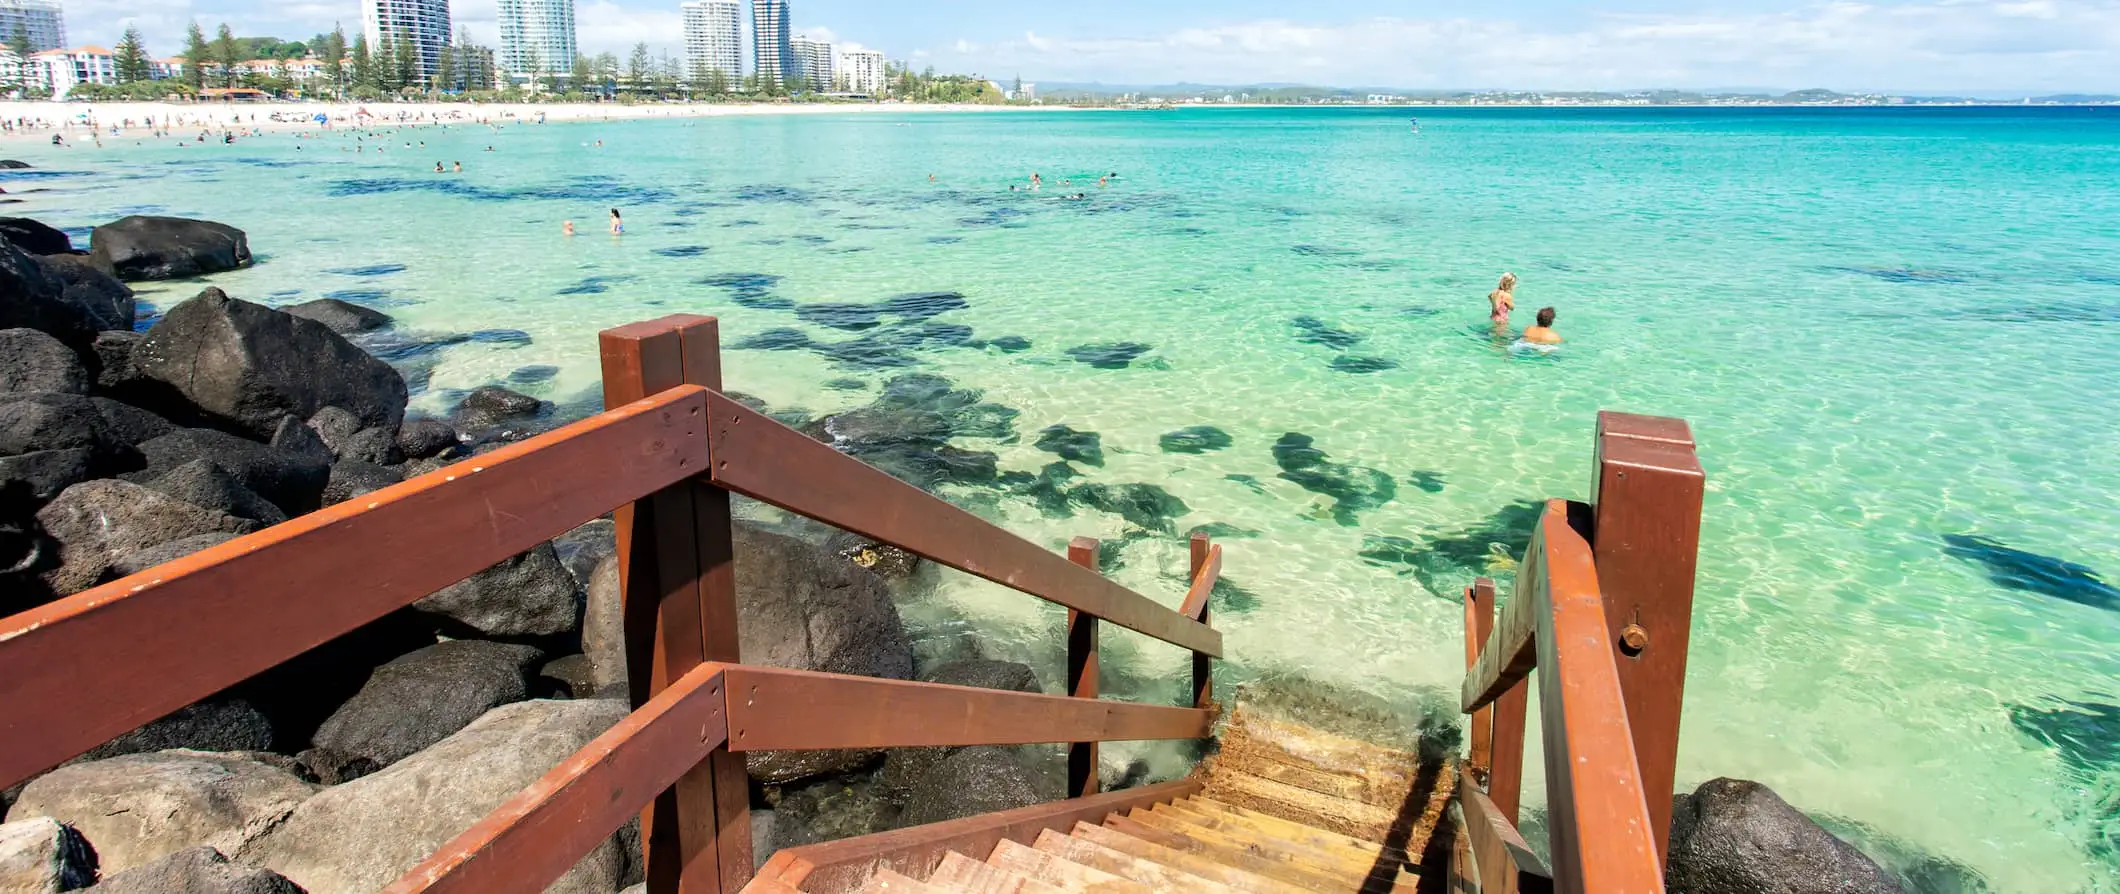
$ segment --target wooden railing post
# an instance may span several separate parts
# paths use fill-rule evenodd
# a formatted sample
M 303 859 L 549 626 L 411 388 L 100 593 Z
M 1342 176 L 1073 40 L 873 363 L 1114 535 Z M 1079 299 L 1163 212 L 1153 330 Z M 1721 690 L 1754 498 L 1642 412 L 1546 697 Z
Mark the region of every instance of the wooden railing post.
M 1491 578 L 1480 577 L 1464 592 L 1464 630 L 1466 643 L 1466 665 L 1469 672 L 1477 664 L 1481 650 L 1488 641 L 1493 627 L 1495 588 Z M 1474 712 L 1469 719 L 1469 740 L 1468 769 L 1479 782 L 1485 784 L 1494 759 L 1492 736 L 1493 706 L 1489 705 Z
M 1612 644 L 1660 859 L 1666 855 L 1704 493 L 1704 478 L 1689 427 L 1682 420 L 1601 411 L 1598 422 L 1593 553 Z
M 1204 709 L 1212 708 L 1212 657 L 1195 650 L 1192 655 L 1192 689 L 1194 696 L 1194 707 Z M 1189 581 L 1198 579 L 1209 558 L 1211 545 L 1209 535 L 1203 532 L 1194 532 L 1190 538 Z M 1208 599 L 1200 604 L 1196 618 L 1201 624 L 1211 626 L 1211 590 Z
M 1098 620 L 1095 616 L 1071 609 L 1068 613 L 1067 677 L 1069 694 L 1078 698 L 1095 699 L 1099 697 Z M 1084 797 L 1098 793 L 1099 787 L 1099 743 L 1093 740 L 1072 743 L 1069 754 L 1069 797 Z M 1098 568 L 1098 540 L 1086 537 L 1074 537 L 1068 545 L 1068 560 L 1095 572 Z
M 693 479 L 673 485 L 615 512 L 631 701 L 636 709 L 702 663 L 739 661 L 732 537 L 728 492 Z M 752 876 L 748 780 L 742 757 L 723 745 L 685 774 L 640 815 L 647 883 L 650 894 L 735 894 Z M 617 407 L 682 383 L 718 390 L 722 388 L 717 321 L 710 317 L 676 315 L 604 331 L 599 335 L 606 407 Z M 703 411 L 696 425 L 707 430 Z

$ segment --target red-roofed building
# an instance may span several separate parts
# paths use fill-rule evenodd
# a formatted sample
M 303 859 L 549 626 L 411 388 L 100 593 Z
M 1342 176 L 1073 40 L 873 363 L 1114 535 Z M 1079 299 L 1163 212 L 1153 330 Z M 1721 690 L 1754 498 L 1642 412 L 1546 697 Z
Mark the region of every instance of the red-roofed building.
M 115 84 L 117 80 L 114 55 L 106 48 L 95 46 L 83 46 L 73 48 L 49 50 L 32 54 L 30 60 L 33 70 L 33 81 L 49 88 L 53 97 L 62 98 L 77 85 L 85 83 L 104 84 Z

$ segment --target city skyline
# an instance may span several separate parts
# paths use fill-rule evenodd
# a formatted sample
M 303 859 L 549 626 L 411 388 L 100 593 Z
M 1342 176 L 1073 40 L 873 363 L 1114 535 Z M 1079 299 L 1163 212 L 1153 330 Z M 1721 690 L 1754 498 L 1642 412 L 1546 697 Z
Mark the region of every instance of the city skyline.
M 1268 84 L 1275 83 L 1427 89 L 1610 90 L 1828 87 L 1857 92 L 1978 94 L 2120 92 L 2120 0 L 1909 0 L 1905 2 L 1811 2 L 1807 0 L 1727 0 L 1706 9 L 1670 0 L 1614 0 L 1594 6 L 1539 0 L 1496 0 L 1473 13 L 1415 17 L 1374 2 L 1318 0 L 1293 13 L 1286 5 L 1240 0 L 1148 5 L 1079 0 L 1062 22 L 996 4 L 936 11 L 919 4 L 872 4 L 846 0 L 803 0 L 790 30 L 849 49 L 841 35 L 856 35 L 914 66 L 1047 82 Z M 245 5 L 229 0 L 78 0 L 67 4 L 72 43 L 112 43 L 127 24 L 138 24 L 157 53 L 178 46 L 186 23 L 228 21 L 240 33 L 298 38 L 341 23 L 354 30 L 351 4 Z M 584 0 L 577 11 L 582 52 L 623 52 L 637 42 L 683 54 L 683 16 L 676 1 Z M 481 44 L 498 44 L 497 0 L 457 0 L 454 18 Z

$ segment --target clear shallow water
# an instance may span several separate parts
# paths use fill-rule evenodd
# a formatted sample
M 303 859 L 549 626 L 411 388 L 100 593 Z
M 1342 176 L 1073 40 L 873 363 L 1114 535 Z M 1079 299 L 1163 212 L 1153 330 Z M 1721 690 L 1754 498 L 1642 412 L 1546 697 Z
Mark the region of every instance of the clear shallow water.
M 246 228 L 261 264 L 211 281 L 238 296 L 280 304 L 349 289 L 417 330 L 521 329 L 529 344 L 461 344 L 438 353 L 420 407 L 537 364 L 559 372 L 526 390 L 563 401 L 596 385 L 596 329 L 670 311 L 720 314 L 728 344 L 782 326 L 828 342 L 853 338 L 698 280 L 734 272 L 777 275 L 764 294 L 808 305 L 950 288 L 970 303 L 935 319 L 1031 341 L 1027 352 L 961 347 L 916 351 L 918 366 L 1020 411 L 1017 442 L 959 441 L 1000 455 L 1001 469 L 1034 472 L 1056 457 L 1033 446 L 1048 424 L 1101 433 L 1106 459 L 1084 481 L 1158 484 L 1187 504 L 1174 530 L 1214 521 L 1262 532 L 1226 543 L 1226 573 L 1259 603 L 1220 611 L 1237 675 L 1287 670 L 1413 702 L 1454 691 L 1463 667 L 1455 589 L 1489 566 L 1490 539 L 1520 549 L 1517 502 L 1587 493 L 1594 411 L 1605 407 L 1689 418 L 1710 476 L 1680 773 L 1684 787 L 1719 774 L 1764 780 L 1804 810 L 1849 819 L 1978 872 L 1997 891 L 2114 890 L 2120 806 L 2120 598 L 2042 557 L 2120 577 L 2120 398 L 2120 115 L 2110 110 L 1423 110 L 1419 137 L 1394 110 L 1190 112 L 753 118 L 403 132 L 383 139 L 387 154 L 339 152 L 351 138 L 272 136 L 227 146 L 8 147 L 49 174 L 5 180 L 20 213 L 83 228 L 131 210 L 205 216 Z M 792 350 L 729 352 L 729 384 L 784 408 L 823 412 L 867 403 L 888 375 Z M 1051 663 L 1055 612 L 1032 601 L 960 581 L 909 612 L 918 623 L 976 629 L 1001 651 Z M 1378 469 L 1396 481 L 1391 500 L 1337 519 L 1330 499 L 1281 479 L 1271 447 L 1287 431 L 1309 435 L 1334 461 Z M 1548 358 L 1512 355 L 1487 335 L 1483 295 L 1503 269 L 1520 274 L 1519 317 L 1550 303 L 1570 344 Z M 994 488 L 947 494 L 1033 539 L 1123 535 L 1119 516 L 1083 509 L 1061 520 Z M 1176 536 L 1129 543 L 1118 578 L 1175 603 L 1185 556 Z M 1182 674 L 1176 651 L 1112 634 L 1113 664 L 1139 690 Z M 1945 535 L 1980 535 L 2026 553 L 2045 585 L 2003 587 L 1976 558 L 2012 561 L 1991 549 L 1947 556 Z M 1203 423 L 1228 432 L 1230 448 L 1194 455 L 1161 452 L 1159 434 Z M 1072 361 L 1065 348 L 1109 341 L 1150 346 L 1126 369 Z M 1333 369 L 1341 353 L 1396 363 L 1368 374 Z M 1037 196 L 1006 191 L 1034 169 L 1048 182 Z M 609 206 L 626 211 L 627 236 L 603 235 Z M 197 290 L 187 283 L 142 297 L 166 306 Z M 435 160 L 465 162 L 463 175 L 431 174 Z

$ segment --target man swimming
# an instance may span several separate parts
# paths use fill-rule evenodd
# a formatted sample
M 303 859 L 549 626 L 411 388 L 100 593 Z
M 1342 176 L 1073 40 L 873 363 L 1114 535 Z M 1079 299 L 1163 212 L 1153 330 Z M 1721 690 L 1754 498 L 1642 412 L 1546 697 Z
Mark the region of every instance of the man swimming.
M 1555 309 L 1551 307 L 1543 307 L 1536 312 L 1534 326 L 1526 328 L 1521 337 L 1525 342 L 1544 345 L 1558 345 L 1564 340 L 1553 330 L 1552 325 L 1555 319 Z

